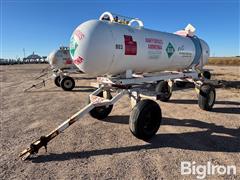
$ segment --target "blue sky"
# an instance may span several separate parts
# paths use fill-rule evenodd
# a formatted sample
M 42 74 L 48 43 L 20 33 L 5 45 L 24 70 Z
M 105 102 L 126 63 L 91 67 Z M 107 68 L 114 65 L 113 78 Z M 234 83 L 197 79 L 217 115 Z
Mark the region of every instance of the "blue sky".
M 209 44 L 211 51 L 211 56 L 235 56 L 240 54 L 239 45 L 239 0 L 197 0 L 171 1 L 166 0 L 160 1 L 152 0 L 148 1 L 146 0 L 132 1 L 128 0 L 120 1 L 109 0 L 101 1 L 96 1 L 56 0 L 1 0 L 1 29 L 1 58 L 10 58 L 23 57 L 23 49 L 24 47 L 27 55 L 34 51 L 40 55 L 48 55 L 52 50 L 56 49 L 61 45 L 69 45 L 69 40 L 73 30 L 81 23 L 90 19 L 97 19 L 103 12 L 108 11 L 132 17 L 137 17 L 144 21 L 144 27 L 161 31 L 172 32 L 182 29 L 189 23 L 193 24 L 197 30 L 196 34 L 203 39 Z

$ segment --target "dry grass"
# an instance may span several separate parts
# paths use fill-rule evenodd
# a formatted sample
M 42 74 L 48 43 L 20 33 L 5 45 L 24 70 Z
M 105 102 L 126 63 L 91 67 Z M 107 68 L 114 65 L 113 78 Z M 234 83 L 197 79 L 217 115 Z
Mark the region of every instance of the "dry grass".
M 210 57 L 209 60 L 208 64 L 211 65 L 240 65 L 240 57 Z

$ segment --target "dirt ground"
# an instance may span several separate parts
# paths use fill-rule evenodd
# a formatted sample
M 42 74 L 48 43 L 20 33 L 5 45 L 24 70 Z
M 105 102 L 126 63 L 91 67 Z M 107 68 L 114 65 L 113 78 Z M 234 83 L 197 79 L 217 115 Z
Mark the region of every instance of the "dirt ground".
M 93 79 L 84 75 L 82 80 L 77 81 L 77 87 L 71 92 L 66 92 L 54 85 L 52 81 L 47 82 L 46 87 L 35 89 L 30 92 L 23 92 L 24 89 L 37 82 L 33 80 L 46 65 L 15 65 L 11 66 L 1 66 L 0 76 L 1 86 L 1 142 L 0 179 L 117 179 L 196 179 L 196 175 L 181 175 L 181 161 L 195 161 L 196 165 L 206 165 L 208 161 L 215 165 L 235 165 L 237 169 L 237 175 L 207 175 L 207 179 L 240 179 L 240 77 L 240 68 L 236 66 L 207 66 L 215 74 L 213 78 L 230 82 L 228 88 L 217 88 L 217 100 L 212 112 L 207 112 L 200 109 L 197 104 L 197 96 L 193 89 L 176 90 L 168 103 L 159 102 L 162 110 L 163 118 L 162 124 L 156 136 L 147 142 L 135 138 L 129 130 L 128 121 L 130 110 L 130 103 L 127 96 L 121 99 L 114 107 L 109 117 L 101 121 L 94 119 L 87 115 L 49 143 L 47 153 L 41 148 L 37 157 L 27 161 L 20 161 L 18 154 L 34 140 L 48 133 L 69 117 L 86 105 L 88 94 L 94 90 L 88 85 Z

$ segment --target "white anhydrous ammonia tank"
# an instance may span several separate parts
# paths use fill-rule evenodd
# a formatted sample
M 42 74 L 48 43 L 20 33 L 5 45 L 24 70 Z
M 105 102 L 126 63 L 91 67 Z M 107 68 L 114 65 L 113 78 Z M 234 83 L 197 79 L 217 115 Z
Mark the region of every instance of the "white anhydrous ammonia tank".
M 114 75 L 123 73 L 130 69 L 134 72 L 153 72 L 167 70 L 180 70 L 189 68 L 195 65 L 206 64 L 209 56 L 209 47 L 204 41 L 199 39 L 195 36 L 191 37 L 184 37 L 179 35 L 147 29 L 142 27 L 142 22 L 139 23 L 141 27 L 133 27 L 129 25 L 114 22 L 114 20 L 112 19 L 108 21 L 104 20 L 91 20 L 83 23 L 76 28 L 72 35 L 70 45 L 70 53 L 74 63 L 80 70 L 88 74 L 97 75 Z
M 53 69 L 71 69 L 76 67 L 73 63 L 72 59 L 69 52 L 69 48 L 64 47 L 60 47 L 59 49 L 54 51 L 49 54 L 47 59 L 50 65 Z

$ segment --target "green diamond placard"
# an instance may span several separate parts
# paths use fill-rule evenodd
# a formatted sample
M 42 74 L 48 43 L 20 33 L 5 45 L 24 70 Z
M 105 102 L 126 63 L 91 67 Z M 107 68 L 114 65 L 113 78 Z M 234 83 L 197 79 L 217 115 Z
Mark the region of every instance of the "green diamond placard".
M 169 42 L 167 46 L 166 51 L 168 55 L 168 59 L 169 58 L 174 54 L 175 50 L 172 44 Z
M 73 59 L 75 52 L 75 51 L 78 46 L 77 42 L 75 41 L 74 37 L 72 37 L 70 43 L 70 54 Z

